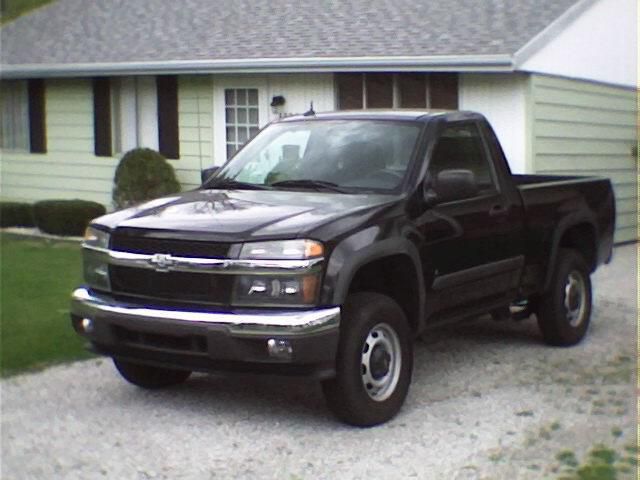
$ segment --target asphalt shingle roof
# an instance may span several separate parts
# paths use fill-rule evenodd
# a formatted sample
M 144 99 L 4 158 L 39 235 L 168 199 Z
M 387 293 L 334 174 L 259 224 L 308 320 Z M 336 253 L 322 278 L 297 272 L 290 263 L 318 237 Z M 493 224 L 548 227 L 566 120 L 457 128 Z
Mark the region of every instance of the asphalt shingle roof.
M 2 65 L 53 64 L 275 58 L 420 56 L 445 55 L 512 55 L 574 4 L 576 0 L 200 0 L 59 0 L 0 28 L 1 46 L 0 58 Z

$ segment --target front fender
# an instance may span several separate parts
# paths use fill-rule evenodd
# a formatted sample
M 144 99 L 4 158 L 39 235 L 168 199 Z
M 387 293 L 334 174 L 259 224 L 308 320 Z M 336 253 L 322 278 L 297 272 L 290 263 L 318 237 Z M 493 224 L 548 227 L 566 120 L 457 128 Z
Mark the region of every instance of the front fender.
M 351 282 L 360 268 L 369 263 L 378 259 L 395 255 L 405 255 L 409 257 L 415 269 L 419 301 L 418 314 L 419 326 L 422 326 L 425 310 L 425 297 L 424 278 L 419 254 L 417 248 L 409 239 L 401 237 L 395 237 L 384 239 L 378 239 L 380 232 L 379 226 L 372 226 L 342 240 L 333 250 L 327 264 L 321 299 L 324 304 L 339 305 L 343 304 L 347 296 Z

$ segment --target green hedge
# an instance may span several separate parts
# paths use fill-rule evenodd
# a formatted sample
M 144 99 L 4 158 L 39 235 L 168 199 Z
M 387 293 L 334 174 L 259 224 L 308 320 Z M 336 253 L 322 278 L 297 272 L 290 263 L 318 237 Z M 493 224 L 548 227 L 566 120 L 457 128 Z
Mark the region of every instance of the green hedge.
M 120 161 L 115 173 L 113 195 L 113 201 L 116 208 L 125 208 L 145 201 L 179 192 L 180 186 L 172 166 L 159 152 L 146 148 L 137 148 L 126 153 Z
M 55 235 L 70 236 L 82 236 L 89 222 L 93 219 L 105 214 L 106 210 L 104 206 L 98 203 L 76 199 L 77 200 L 51 200 L 41 201 L 34 204 L 33 209 L 36 226 L 43 232 Z
M 33 227 L 35 224 L 32 204 L 21 202 L 0 202 L 0 227 Z

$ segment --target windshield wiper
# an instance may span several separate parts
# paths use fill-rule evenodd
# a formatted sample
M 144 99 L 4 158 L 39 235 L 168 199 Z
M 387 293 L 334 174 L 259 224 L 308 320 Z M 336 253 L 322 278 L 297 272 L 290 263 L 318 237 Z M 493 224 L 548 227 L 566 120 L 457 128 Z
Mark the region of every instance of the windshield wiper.
M 346 190 L 340 187 L 334 183 L 325 181 L 308 179 L 292 179 L 290 180 L 284 180 L 275 182 L 270 185 L 273 187 L 287 187 L 310 188 L 318 190 L 323 190 L 337 192 L 342 193 L 346 193 Z
M 206 186 L 206 188 L 219 188 L 226 189 L 224 188 L 235 189 L 260 190 L 266 190 L 270 189 L 269 186 L 251 183 L 238 181 L 233 179 L 227 178 L 222 178 L 224 179 L 215 180 Z

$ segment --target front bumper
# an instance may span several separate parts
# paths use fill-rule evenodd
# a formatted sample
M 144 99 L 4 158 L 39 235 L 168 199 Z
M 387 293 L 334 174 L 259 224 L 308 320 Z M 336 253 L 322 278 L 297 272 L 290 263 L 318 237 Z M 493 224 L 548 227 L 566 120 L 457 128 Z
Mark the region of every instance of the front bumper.
M 75 330 L 90 341 L 94 350 L 110 356 L 169 367 L 203 371 L 234 370 L 312 375 L 324 378 L 334 375 L 340 320 L 340 307 L 333 307 L 304 311 L 247 310 L 228 312 L 218 312 L 161 308 L 132 303 L 124 303 L 104 294 L 99 294 L 87 288 L 79 288 L 72 293 L 71 318 Z M 268 348 L 269 343 L 281 346 L 278 355 Z M 90 328 L 83 326 L 83 319 L 90 320 Z

